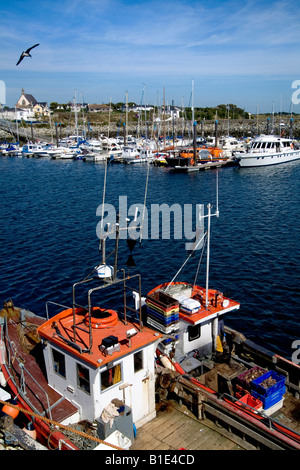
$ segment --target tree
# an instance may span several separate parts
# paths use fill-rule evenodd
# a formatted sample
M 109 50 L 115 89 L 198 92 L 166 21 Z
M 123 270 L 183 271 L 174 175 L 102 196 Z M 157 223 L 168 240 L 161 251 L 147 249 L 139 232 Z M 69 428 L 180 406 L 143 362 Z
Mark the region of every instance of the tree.
M 56 102 L 51 102 L 50 104 L 50 108 L 53 112 L 54 111 L 57 109 L 58 105 L 58 103 Z

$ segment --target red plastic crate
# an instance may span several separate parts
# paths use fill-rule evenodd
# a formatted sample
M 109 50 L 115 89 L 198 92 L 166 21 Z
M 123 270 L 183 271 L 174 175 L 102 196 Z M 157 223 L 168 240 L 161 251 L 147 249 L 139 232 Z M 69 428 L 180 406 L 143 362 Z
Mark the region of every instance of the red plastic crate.
M 247 405 L 256 410 L 258 410 L 262 409 L 263 405 L 262 401 L 261 401 L 258 399 L 249 394 L 247 394 L 242 397 L 235 403 L 239 404 L 239 402 L 245 403 Z

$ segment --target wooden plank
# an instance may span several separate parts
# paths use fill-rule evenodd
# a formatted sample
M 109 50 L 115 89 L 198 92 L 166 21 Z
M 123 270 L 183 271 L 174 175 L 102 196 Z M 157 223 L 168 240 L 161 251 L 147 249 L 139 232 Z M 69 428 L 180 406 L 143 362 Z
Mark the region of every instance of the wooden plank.
M 205 424 L 205 422 L 199 420 L 184 406 L 172 401 L 172 405 L 159 408 L 155 419 L 138 429 L 136 438 L 131 447 L 131 450 L 177 450 L 182 447 L 188 450 L 209 450 L 220 449 L 225 450 L 242 449 L 242 446 L 238 446 L 234 440 L 223 435 Z

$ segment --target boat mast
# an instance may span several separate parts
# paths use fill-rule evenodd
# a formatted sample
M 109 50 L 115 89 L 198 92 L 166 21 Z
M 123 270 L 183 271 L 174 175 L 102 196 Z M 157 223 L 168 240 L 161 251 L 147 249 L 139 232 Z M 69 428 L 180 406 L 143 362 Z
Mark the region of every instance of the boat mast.
M 75 119 L 75 126 L 76 130 L 77 144 L 78 142 L 78 127 L 77 110 L 77 103 L 76 88 L 74 91 L 74 103 Z
M 110 149 L 111 147 L 110 142 L 109 138 L 110 140 L 110 126 L 111 110 L 111 96 L 110 98 L 109 110 L 108 123 L 108 143 Z
M 194 110 L 194 80 L 192 80 L 192 117 L 193 135 L 193 146 L 194 160 L 194 164 L 192 165 L 196 166 L 197 148 L 197 138 L 196 134 L 197 130 L 197 122 L 195 121 Z
M 125 104 L 126 110 L 126 116 L 125 133 L 125 140 L 124 145 L 127 145 L 128 132 L 127 128 L 128 124 L 128 91 L 126 91 L 126 106 Z
M 208 220 L 207 239 L 207 251 L 206 270 L 206 287 L 205 304 L 206 308 L 208 305 L 208 299 L 209 279 L 209 268 L 210 248 L 210 233 L 211 213 L 211 205 L 209 202 L 208 207 Z
M 164 108 L 163 115 L 163 119 L 164 125 L 163 129 L 164 137 L 164 148 L 165 150 L 166 143 L 166 139 L 165 122 L 165 86 L 163 89 L 163 110 Z
M 229 122 L 230 116 L 230 106 L 228 102 L 227 109 L 228 113 L 227 114 L 227 134 L 228 138 L 230 134 L 230 126 Z
M 192 79 L 192 126 L 194 123 L 194 79 Z

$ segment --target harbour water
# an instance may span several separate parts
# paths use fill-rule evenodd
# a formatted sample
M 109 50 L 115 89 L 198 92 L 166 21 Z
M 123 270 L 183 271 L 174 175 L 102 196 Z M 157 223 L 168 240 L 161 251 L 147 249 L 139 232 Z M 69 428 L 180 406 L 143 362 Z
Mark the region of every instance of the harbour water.
M 294 341 L 300 340 L 300 303 L 299 299 L 300 267 L 299 237 L 300 233 L 300 199 L 299 190 L 300 168 L 299 161 L 273 167 L 249 168 L 228 167 L 218 171 L 220 217 L 212 219 L 211 244 L 210 287 L 228 293 L 231 298 L 241 302 L 241 309 L 225 319 L 229 325 L 240 330 L 250 339 L 291 359 Z M 49 300 L 71 306 L 73 282 L 83 279 L 101 260 L 96 229 L 100 219 L 96 212 L 103 199 L 104 164 L 91 164 L 80 161 L 70 161 L 1 157 L 0 162 L 1 185 L 0 280 L 0 302 L 12 298 L 15 304 L 39 314 L 45 314 L 45 303 Z M 106 201 L 118 209 L 119 196 L 127 196 L 127 205 L 143 204 L 148 175 L 147 207 L 149 213 L 151 204 L 205 204 L 212 203 L 215 209 L 216 195 L 216 170 L 186 174 L 176 174 L 165 168 L 154 167 L 144 164 L 136 165 L 108 165 Z M 145 294 L 156 285 L 171 280 L 187 258 L 186 240 L 151 239 L 149 218 L 148 238 L 137 244 L 132 252 L 136 266 L 130 270 L 142 274 L 142 290 Z M 201 254 L 201 249 L 188 262 L 178 279 L 193 282 Z M 120 244 L 119 267 L 124 266 L 130 253 L 125 242 Z M 205 285 L 205 267 L 203 259 L 197 281 L 199 285 Z

